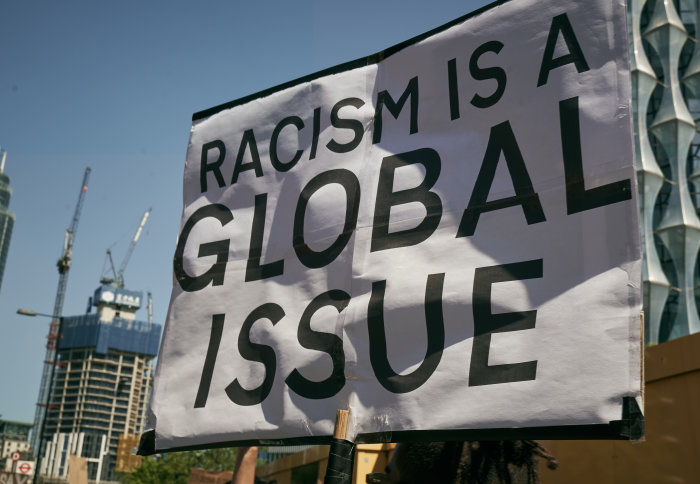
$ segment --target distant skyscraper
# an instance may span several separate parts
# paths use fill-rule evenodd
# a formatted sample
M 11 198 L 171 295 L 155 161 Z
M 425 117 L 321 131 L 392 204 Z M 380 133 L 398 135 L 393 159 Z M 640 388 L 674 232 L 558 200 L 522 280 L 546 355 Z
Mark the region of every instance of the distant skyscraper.
M 2 284 L 2 280 L 9 249 L 10 241 L 15 218 L 15 214 L 9 210 L 9 204 L 12 191 L 10 184 L 10 178 L 4 172 L 7 151 L 0 149 L 0 287 Z
M 146 406 L 150 393 L 152 377 L 152 360 L 157 354 L 162 326 L 148 321 L 137 321 L 135 313 L 141 305 L 142 293 L 124 289 L 112 284 L 103 284 L 95 292 L 91 302 L 98 308 L 96 313 L 64 317 L 58 349 L 56 366 L 42 440 L 44 444 L 40 474 L 56 478 L 67 477 L 67 454 L 73 454 L 87 458 L 89 480 L 116 480 L 115 473 L 118 442 L 121 435 L 140 435 L 144 429 Z

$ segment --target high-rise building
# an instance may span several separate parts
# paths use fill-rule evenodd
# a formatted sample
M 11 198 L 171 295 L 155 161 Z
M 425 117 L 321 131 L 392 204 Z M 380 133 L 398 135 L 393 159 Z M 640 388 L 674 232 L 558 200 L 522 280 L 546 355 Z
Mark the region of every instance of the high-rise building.
M 87 459 L 89 479 L 115 480 L 115 466 L 119 437 L 124 434 L 140 434 L 143 430 L 146 408 L 152 383 L 152 361 L 157 353 L 162 326 L 148 321 L 137 321 L 135 313 L 141 305 L 142 293 L 127 290 L 111 284 L 103 284 L 95 292 L 91 302 L 98 310 L 94 313 L 63 318 L 56 365 L 43 433 L 43 446 L 40 473 L 52 477 L 67 476 L 67 452 Z
M 700 0 L 628 0 L 630 44 L 637 172 L 644 260 L 643 287 L 645 318 L 645 340 L 652 345 L 700 331 L 700 318 L 698 312 L 700 269 L 698 265 L 698 252 L 700 248 L 700 136 L 697 131 L 700 118 L 700 48 L 695 40 L 700 32 Z
M 9 210 L 9 204 L 12 191 L 10 184 L 10 178 L 4 171 L 7 152 L 0 148 L 0 288 L 1 286 L 6 262 L 8 255 L 11 237 L 16 214 Z

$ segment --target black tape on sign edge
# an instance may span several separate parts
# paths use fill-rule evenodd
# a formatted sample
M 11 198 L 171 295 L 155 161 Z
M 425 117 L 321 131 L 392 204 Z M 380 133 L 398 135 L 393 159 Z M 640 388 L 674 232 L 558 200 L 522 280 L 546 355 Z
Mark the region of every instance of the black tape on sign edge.
M 332 484 L 337 483 L 339 484 L 352 482 L 355 444 L 349 441 L 341 439 L 332 439 L 329 455 L 327 469 L 324 484 Z
M 137 451 L 137 455 L 146 456 L 155 454 L 155 429 L 149 429 L 142 433 L 139 443 Z
M 332 441 L 332 436 L 296 437 L 292 438 L 272 439 L 254 439 L 204 443 L 202 444 L 172 447 L 162 448 L 155 449 L 155 435 L 154 430 L 148 430 L 142 434 L 141 441 L 150 439 L 153 443 L 148 442 L 143 447 L 140 443 L 137 455 L 145 456 L 160 453 L 200 450 L 219 448 L 261 446 L 286 446 L 309 445 L 330 445 Z
M 645 423 L 643 414 L 635 398 L 633 397 L 623 397 L 623 412 L 622 419 L 620 422 L 620 435 L 625 437 L 630 440 L 639 440 L 645 436 Z
M 645 434 L 645 425 L 644 416 L 638 405 L 635 397 L 627 396 L 622 398 L 622 419 L 611 421 L 607 424 L 572 425 L 537 427 L 472 429 L 391 431 L 363 434 L 359 434 L 355 439 L 356 444 L 400 442 L 429 442 L 475 440 L 623 440 L 634 441 L 642 439 Z
M 538 427 L 440 430 L 394 431 L 360 434 L 355 439 L 356 444 L 403 442 L 449 441 L 470 440 L 638 440 L 644 437 L 645 427 L 644 417 L 634 397 L 623 397 L 621 420 L 612 421 L 607 424 L 573 425 Z M 142 434 L 138 449 L 137 455 L 152 455 L 157 452 L 167 452 L 243 446 L 319 445 L 330 445 L 333 440 L 331 436 L 302 437 L 278 439 L 259 439 L 232 441 L 159 449 L 155 448 L 155 430 L 147 430 Z

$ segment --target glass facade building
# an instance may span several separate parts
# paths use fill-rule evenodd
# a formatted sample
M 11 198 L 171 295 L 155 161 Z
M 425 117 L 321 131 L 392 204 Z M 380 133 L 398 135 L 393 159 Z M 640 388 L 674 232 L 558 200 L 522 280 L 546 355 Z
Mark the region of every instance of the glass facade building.
M 700 247 L 700 166 L 698 152 L 700 141 L 696 127 L 700 117 L 700 50 L 695 40 L 700 30 L 700 0 L 628 0 L 628 14 L 630 43 L 637 172 L 644 258 L 643 285 L 645 320 L 645 340 L 649 345 L 700 332 L 700 319 L 698 313 L 700 271 L 698 267 L 698 251 Z
M 12 192 L 10 185 L 10 177 L 4 172 L 4 168 L 6 157 L 6 151 L 0 149 L 0 288 L 1 288 L 4 271 L 8 255 L 11 237 L 15 219 L 15 214 L 9 210 L 9 204 Z

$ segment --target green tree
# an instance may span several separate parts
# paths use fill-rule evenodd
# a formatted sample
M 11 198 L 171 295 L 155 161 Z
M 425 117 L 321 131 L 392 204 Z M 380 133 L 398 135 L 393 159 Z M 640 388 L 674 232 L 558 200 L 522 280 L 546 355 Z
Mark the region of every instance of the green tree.
M 122 474 L 121 481 L 125 484 L 158 484 L 163 483 L 186 484 L 192 468 L 201 468 L 216 471 L 233 471 L 236 459 L 236 448 L 223 448 L 216 449 L 176 452 L 143 458 L 141 466 L 134 472 L 130 474 Z

